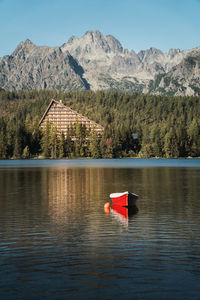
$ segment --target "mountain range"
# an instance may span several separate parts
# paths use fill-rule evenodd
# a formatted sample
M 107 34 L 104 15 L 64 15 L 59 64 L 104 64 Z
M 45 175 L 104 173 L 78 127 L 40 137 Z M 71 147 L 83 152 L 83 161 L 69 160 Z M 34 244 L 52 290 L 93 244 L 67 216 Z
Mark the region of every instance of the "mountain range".
M 88 90 L 118 90 L 131 92 L 157 94 L 178 95 L 200 95 L 200 46 L 190 50 L 170 49 L 167 53 L 155 48 L 151 48 L 147 50 L 143 50 L 137 53 L 133 50 L 124 49 L 119 41 L 111 35 L 104 36 L 99 30 L 93 31 L 89 30 L 82 37 L 78 38 L 73 36 L 65 43 L 59 47 L 36 46 L 29 39 L 19 44 L 12 54 L 4 56 L 0 59 L 0 87 L 6 90 L 37 89 Z

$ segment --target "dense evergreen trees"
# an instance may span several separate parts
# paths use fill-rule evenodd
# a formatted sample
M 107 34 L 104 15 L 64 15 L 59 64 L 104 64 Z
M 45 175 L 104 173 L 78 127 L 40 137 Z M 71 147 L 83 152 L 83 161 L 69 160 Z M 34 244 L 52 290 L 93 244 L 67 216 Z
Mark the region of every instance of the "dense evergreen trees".
M 59 92 L 47 90 L 37 91 L 24 91 L 12 92 L 0 90 L 0 158 L 30 158 L 40 156 L 50 158 L 77 157 L 92 157 L 96 158 L 107 157 L 164 157 L 168 158 L 173 157 L 200 157 L 200 97 L 174 97 L 123 93 L 111 91 L 107 92 L 102 91 L 94 92 L 90 91 L 74 92 Z M 43 133 L 38 125 L 41 118 L 52 98 L 56 100 L 62 100 L 64 104 L 81 113 L 105 127 L 104 135 L 101 139 L 93 132 L 87 132 L 86 128 L 77 124 L 69 132 L 68 136 L 60 135 L 53 126 L 49 123 Z

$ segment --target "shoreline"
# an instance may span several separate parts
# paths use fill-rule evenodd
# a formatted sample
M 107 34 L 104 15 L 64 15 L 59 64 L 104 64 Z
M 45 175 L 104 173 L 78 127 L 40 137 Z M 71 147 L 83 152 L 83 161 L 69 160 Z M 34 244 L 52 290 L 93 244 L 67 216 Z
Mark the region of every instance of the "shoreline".
M 82 157 L 74 157 L 68 158 L 70 157 L 62 158 L 51 158 L 39 157 L 36 157 L 32 158 L 0 158 L 0 161 L 14 161 L 19 160 L 23 161 L 30 160 L 34 161 L 35 160 L 48 160 L 52 161 L 57 160 L 121 160 L 126 159 L 147 160 L 176 160 L 180 159 L 185 160 L 196 159 L 200 159 L 200 157 L 172 157 L 168 158 L 164 157 L 129 157 L 111 158 L 100 158 Z

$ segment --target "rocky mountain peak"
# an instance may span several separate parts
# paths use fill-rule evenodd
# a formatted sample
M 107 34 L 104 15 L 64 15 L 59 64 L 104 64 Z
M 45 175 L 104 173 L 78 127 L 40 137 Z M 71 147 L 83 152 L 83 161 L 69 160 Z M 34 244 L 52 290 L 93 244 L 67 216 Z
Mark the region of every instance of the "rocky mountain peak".
M 82 38 L 90 38 L 94 43 L 95 39 L 97 40 L 100 40 L 104 38 L 104 36 L 99 30 L 91 31 L 93 30 L 88 30 L 83 36 Z
M 24 45 L 27 45 L 25 46 L 29 45 L 33 45 L 33 44 L 30 39 L 26 39 L 24 43 Z
M 28 39 L 26 39 L 23 43 L 23 41 L 19 43 L 19 44 L 12 54 L 13 56 L 18 55 L 18 54 L 24 52 L 22 53 L 26 53 L 28 52 L 35 47 L 37 47 Z
M 134 92 L 153 93 L 166 93 L 174 91 L 180 93 L 184 93 L 200 91 L 199 83 L 200 73 L 200 46 L 190 50 L 170 49 L 167 54 L 154 47 L 141 51 L 137 53 L 133 50 L 124 49 L 119 41 L 113 35 L 104 35 L 98 30 L 93 31 L 89 30 L 80 38 L 73 36 L 64 44 L 60 47 L 37 46 L 28 39 L 20 43 L 12 54 L 0 58 L 0 87 L 6 89 L 39 89 L 43 88 L 68 89 L 114 89 Z M 169 80 L 173 77 L 173 81 Z M 191 58 L 191 55 L 196 56 Z
M 25 41 L 20 42 L 20 44 L 18 46 L 21 48 L 28 48 L 26 49 L 31 48 L 34 46 L 35 46 L 31 41 L 30 39 L 26 39 Z
M 123 48 L 121 44 L 116 38 L 111 35 L 107 35 L 106 38 L 110 46 L 110 47 L 114 53 L 122 53 L 123 49 Z
M 67 42 L 67 44 L 73 44 L 73 42 L 77 40 L 77 37 L 76 36 L 72 36 L 72 38 L 71 36 Z M 64 43 L 63 46 L 65 45 Z
M 77 56 L 94 55 L 94 53 L 98 53 L 99 54 L 104 52 L 105 53 L 113 53 L 120 52 L 124 51 L 120 43 L 117 39 L 110 35 L 105 36 L 98 30 L 94 30 L 96 31 L 89 30 L 80 38 L 73 36 L 62 46 L 63 50 L 68 50 L 73 54 Z
M 149 52 L 153 54 L 162 54 L 164 53 L 160 50 L 154 47 L 150 47 Z
M 156 48 L 152 47 L 146 50 L 142 50 L 138 53 L 138 57 L 139 57 L 141 61 L 143 61 L 147 62 L 151 60 L 154 60 L 159 57 L 164 55 L 164 53 L 160 50 Z
M 175 49 L 171 48 L 171 50 L 170 48 L 168 52 L 169 56 L 173 57 L 181 52 L 182 51 L 178 48 Z

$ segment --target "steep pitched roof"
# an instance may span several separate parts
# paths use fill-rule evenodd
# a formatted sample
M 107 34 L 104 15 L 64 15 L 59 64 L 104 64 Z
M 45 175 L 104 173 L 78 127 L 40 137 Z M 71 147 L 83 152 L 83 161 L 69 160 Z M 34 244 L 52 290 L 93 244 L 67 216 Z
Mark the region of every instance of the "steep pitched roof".
M 40 125 L 44 119 L 51 107 L 54 103 L 57 103 L 58 105 L 58 103 L 63 105 L 64 106 L 60 101 L 60 103 L 57 101 L 53 99 L 52 99 L 49 105 L 43 115 L 39 123 L 39 127 Z
M 54 104 L 59 105 L 59 107 L 62 107 L 75 114 L 81 119 L 84 118 L 84 120 L 92 122 L 92 124 L 93 124 L 98 127 L 102 129 L 100 130 L 104 130 L 104 127 L 101 125 L 80 114 L 74 110 L 73 110 L 69 107 L 68 107 L 62 103 L 61 99 L 60 102 L 56 101 L 57 100 L 52 99 L 50 103 L 42 117 L 39 123 L 39 127 L 40 126 L 47 115 L 49 111 Z

